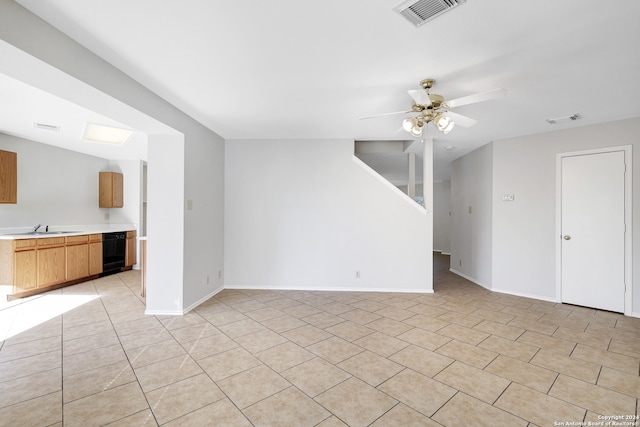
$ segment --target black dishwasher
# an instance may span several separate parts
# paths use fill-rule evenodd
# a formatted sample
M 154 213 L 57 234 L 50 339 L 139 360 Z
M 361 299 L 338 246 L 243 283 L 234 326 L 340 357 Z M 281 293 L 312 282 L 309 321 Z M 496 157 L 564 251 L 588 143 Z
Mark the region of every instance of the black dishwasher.
M 102 276 L 119 272 L 125 265 L 126 232 L 114 232 L 110 233 L 103 233 L 103 271 Z

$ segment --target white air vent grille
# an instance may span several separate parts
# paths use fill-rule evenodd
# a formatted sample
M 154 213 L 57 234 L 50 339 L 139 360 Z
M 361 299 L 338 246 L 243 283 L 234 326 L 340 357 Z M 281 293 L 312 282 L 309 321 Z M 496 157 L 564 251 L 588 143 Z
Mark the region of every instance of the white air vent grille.
M 576 113 L 572 115 L 546 119 L 546 121 L 550 124 L 555 124 L 559 122 L 571 121 L 575 121 L 581 118 L 580 114 Z
M 56 131 L 56 132 L 60 130 L 59 126 L 41 123 L 34 122 L 34 127 L 37 129 L 52 131 Z
M 449 10 L 462 4 L 466 3 L 466 0 L 409 0 L 401 3 L 394 8 L 394 10 L 404 17 L 410 22 L 417 27 Z

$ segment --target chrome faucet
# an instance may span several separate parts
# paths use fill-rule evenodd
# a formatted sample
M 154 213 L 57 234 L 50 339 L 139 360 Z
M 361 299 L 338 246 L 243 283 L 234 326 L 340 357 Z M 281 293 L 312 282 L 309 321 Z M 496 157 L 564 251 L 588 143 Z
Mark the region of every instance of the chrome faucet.
M 38 231 L 37 230 L 43 225 L 41 224 L 39 224 L 35 226 L 32 232 L 34 233 Z

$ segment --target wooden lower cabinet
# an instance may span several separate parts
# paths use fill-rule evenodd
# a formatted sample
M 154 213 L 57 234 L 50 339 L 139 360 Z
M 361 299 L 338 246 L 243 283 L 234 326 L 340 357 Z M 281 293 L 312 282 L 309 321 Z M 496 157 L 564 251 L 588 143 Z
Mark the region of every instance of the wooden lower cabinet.
M 96 277 L 103 272 L 103 249 L 102 234 L 97 234 L 57 237 L 6 240 L 0 240 L 0 285 L 11 285 L 14 295 L 8 295 L 9 299 L 18 298 L 35 294 L 46 291 L 48 287 L 63 286 Z M 126 265 L 130 267 L 137 263 L 136 250 L 136 232 L 131 230 L 127 233 L 126 248 Z
M 126 236 L 125 259 L 125 267 L 131 267 L 137 263 L 136 248 L 136 231 L 128 231 Z
M 95 275 L 99 274 L 103 272 L 103 251 L 102 236 L 100 235 L 100 242 L 93 242 L 89 243 L 89 275 Z
M 44 287 L 64 282 L 66 277 L 66 269 L 65 246 L 52 248 L 40 249 L 37 250 L 38 282 L 38 287 Z
M 17 252 L 15 254 L 14 288 L 13 292 L 15 293 L 27 291 L 37 288 L 37 262 L 36 249 L 28 250 Z
M 66 280 L 69 281 L 89 276 L 89 244 L 78 244 L 80 245 L 66 246 Z
M 66 280 L 70 281 L 89 276 L 89 235 L 79 235 L 66 237 Z

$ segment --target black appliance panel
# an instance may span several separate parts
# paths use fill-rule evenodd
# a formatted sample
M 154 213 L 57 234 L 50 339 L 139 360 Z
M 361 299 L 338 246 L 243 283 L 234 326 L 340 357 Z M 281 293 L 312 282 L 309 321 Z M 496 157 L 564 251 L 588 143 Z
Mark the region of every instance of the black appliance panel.
M 121 271 L 121 268 L 125 266 L 126 236 L 126 232 L 115 232 L 111 233 L 103 233 L 103 275 Z

